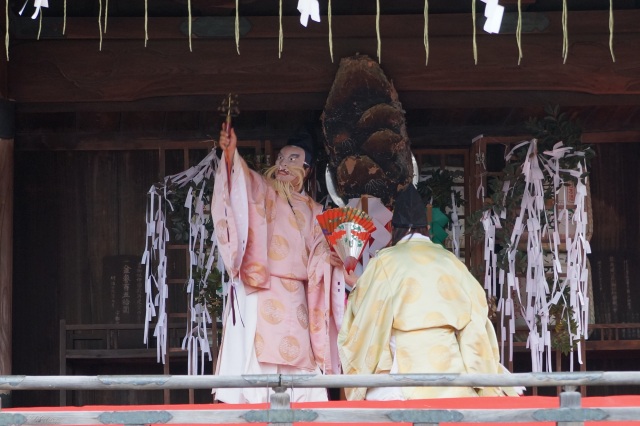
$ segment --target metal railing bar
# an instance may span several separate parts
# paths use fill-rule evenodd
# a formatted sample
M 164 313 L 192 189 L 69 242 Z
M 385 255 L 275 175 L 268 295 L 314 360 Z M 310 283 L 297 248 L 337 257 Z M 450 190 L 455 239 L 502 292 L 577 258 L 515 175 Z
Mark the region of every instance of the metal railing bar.
M 0 390 L 134 390 L 179 389 L 244 388 L 253 388 L 282 386 L 288 388 L 300 388 L 387 387 L 454 386 L 464 387 L 511 386 L 571 386 L 640 385 L 640 371 L 618 372 L 526 373 L 502 374 L 385 374 L 363 375 L 277 375 L 216 376 L 168 375 L 109 375 L 87 376 L 0 376 Z
M 640 384 L 640 372 L 572 372 L 568 373 L 525 373 L 489 375 L 471 374 L 460 375 L 434 374 L 388 375 L 301 375 L 215 376 L 160 376 L 156 375 L 112 376 L 0 376 L 0 389 L 17 390 L 148 390 L 226 387 L 272 387 L 275 392 L 271 397 L 269 408 L 256 406 L 246 409 L 224 408 L 210 409 L 191 406 L 187 409 L 149 410 L 121 408 L 98 411 L 36 409 L 22 410 L 0 410 L 0 425 L 79 425 L 122 424 L 128 426 L 154 424 L 221 424 L 268 423 L 274 426 L 288 426 L 298 422 L 317 422 L 341 424 L 360 423 L 389 423 L 408 422 L 418 426 L 437 426 L 443 423 L 477 423 L 486 422 L 512 424 L 527 422 L 553 422 L 558 426 L 582 426 L 588 421 L 625 422 L 640 420 L 640 407 L 582 407 L 581 394 L 575 391 L 578 385 L 595 385 Z M 286 388 L 293 387 L 469 386 L 522 386 L 563 386 L 565 390 L 559 396 L 559 408 L 444 409 L 432 408 L 336 408 L 292 409 Z

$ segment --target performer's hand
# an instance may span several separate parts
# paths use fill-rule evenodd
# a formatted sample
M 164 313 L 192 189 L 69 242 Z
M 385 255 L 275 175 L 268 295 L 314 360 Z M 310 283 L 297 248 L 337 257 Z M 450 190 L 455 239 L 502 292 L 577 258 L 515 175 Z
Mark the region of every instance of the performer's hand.
M 359 277 L 356 275 L 355 271 L 352 271 L 344 275 L 346 284 L 351 287 L 355 287 L 355 285 Z
M 229 151 L 232 155 L 234 153 L 237 145 L 237 138 L 235 132 L 233 128 L 229 129 L 229 132 L 227 132 L 226 123 L 223 123 L 219 139 L 219 145 L 221 149 L 225 152 Z
M 331 250 L 330 252 L 330 256 L 329 260 L 330 264 L 334 267 L 344 267 L 344 266 L 343 262 L 335 251 Z

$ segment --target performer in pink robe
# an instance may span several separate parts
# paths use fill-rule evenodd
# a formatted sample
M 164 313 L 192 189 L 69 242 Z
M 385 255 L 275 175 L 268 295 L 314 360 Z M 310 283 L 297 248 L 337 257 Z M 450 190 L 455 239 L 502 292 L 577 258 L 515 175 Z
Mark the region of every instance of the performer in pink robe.
M 282 148 L 273 167 L 263 176 L 250 169 L 236 150 L 237 139 L 233 128 L 227 133 L 223 128 L 219 140 L 224 159 L 216 172 L 211 210 L 220 254 L 231 279 L 223 320 L 223 335 L 216 371 L 217 375 L 341 373 L 336 344 L 344 310 L 344 277 L 342 268 L 332 266 L 337 258 L 331 256 L 329 248 L 315 217 L 323 208 L 301 190 L 312 159 L 304 148 L 290 144 Z M 217 400 L 229 403 L 256 403 L 268 401 L 270 390 L 261 388 L 225 389 L 213 389 Z M 292 401 L 327 401 L 326 389 L 300 388 L 290 391 Z

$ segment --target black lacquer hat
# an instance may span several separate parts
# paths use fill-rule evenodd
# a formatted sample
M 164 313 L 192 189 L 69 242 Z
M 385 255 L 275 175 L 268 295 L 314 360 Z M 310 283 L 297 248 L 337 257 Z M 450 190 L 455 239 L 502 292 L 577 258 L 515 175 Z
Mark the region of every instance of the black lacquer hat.
M 397 194 L 395 201 L 392 218 L 392 225 L 397 228 L 414 228 L 427 227 L 427 217 L 426 206 L 416 188 L 413 184 L 408 184 L 405 189 Z

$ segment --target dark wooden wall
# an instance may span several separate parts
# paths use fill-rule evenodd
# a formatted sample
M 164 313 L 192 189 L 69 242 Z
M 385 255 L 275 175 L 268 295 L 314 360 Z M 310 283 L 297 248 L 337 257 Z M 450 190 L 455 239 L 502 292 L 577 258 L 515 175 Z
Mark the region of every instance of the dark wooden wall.
M 13 163 L 14 153 L 14 140 L 0 138 L 0 347 L 5 348 L 4 351 L 0 351 L 0 375 L 12 375 L 12 365 L 11 352 L 13 336 L 12 323 L 11 319 L 13 308 L 12 302 L 13 286 L 13 212 L 14 208 L 13 183 L 13 177 L 14 167 Z M 10 392 L 6 391 L 0 391 L 0 404 L 9 405 Z
M 7 348 L 0 352 L 0 375 L 7 375 L 12 373 L 11 349 L 12 345 L 12 323 L 11 325 L 13 282 L 13 249 L 12 245 L 13 237 L 13 163 L 14 147 L 13 132 L 6 128 L 0 128 L 0 180 L 0 347 Z M 12 128 L 12 115 L 7 110 L 8 76 L 8 63 L 0 63 L 0 126 Z M 11 396 L 9 391 L 0 391 L 0 404 L 8 405 Z M 0 31 L 4 28 L 4 24 L 0 24 Z
M 15 231 L 14 322 L 14 374 L 51 375 L 58 372 L 58 320 L 64 318 L 70 323 L 114 323 L 110 310 L 109 283 L 104 281 L 103 262 L 106 256 L 127 255 L 141 257 L 144 241 L 145 195 L 150 186 L 157 178 L 157 153 L 153 151 L 111 151 L 31 152 L 19 151 L 16 156 L 16 210 Z M 57 395 L 50 391 L 42 395 L 47 404 L 57 405 Z M 17 405 L 26 397 L 28 402 L 33 397 L 15 392 L 13 399 Z
M 594 231 L 591 243 L 593 251 L 589 257 L 591 262 L 593 277 L 596 322 L 601 323 L 633 322 L 640 323 L 640 175 L 638 171 L 638 160 L 640 160 L 640 143 L 633 144 L 603 144 L 597 146 L 597 156 L 593 159 L 591 186 L 593 205 Z M 627 336 L 636 338 L 640 336 Z

